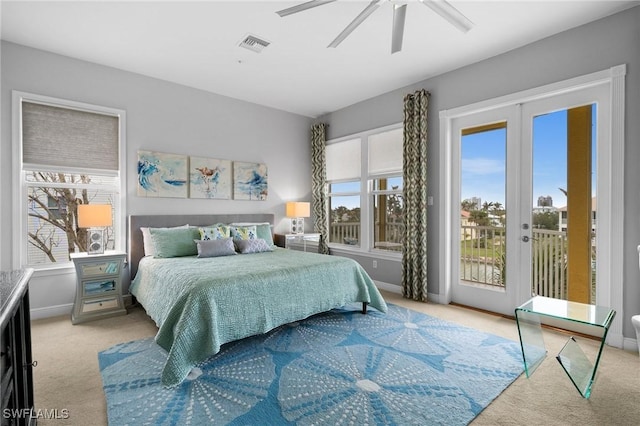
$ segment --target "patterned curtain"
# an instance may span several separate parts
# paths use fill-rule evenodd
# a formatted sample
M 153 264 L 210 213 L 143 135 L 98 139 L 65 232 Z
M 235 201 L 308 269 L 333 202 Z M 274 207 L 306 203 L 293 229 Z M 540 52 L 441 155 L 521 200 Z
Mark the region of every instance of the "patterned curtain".
M 402 252 L 402 277 L 403 297 L 419 301 L 427 301 L 427 168 L 426 164 L 427 152 L 427 111 L 429 92 L 422 90 L 405 96 L 404 101 L 403 191 L 404 205 L 404 242 Z
M 321 234 L 318 250 L 320 254 L 329 254 L 327 239 L 328 232 L 327 228 L 326 199 L 325 185 L 326 179 L 326 157 L 325 153 L 326 139 L 326 124 L 320 123 L 312 126 L 311 146 L 312 160 L 312 186 L 311 190 L 312 194 L 312 209 L 315 220 L 315 230 Z

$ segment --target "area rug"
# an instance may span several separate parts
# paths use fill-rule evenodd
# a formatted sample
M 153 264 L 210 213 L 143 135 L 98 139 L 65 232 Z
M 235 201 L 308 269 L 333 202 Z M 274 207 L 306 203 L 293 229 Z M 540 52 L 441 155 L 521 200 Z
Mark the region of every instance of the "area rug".
M 98 354 L 110 425 L 294 425 L 436 425 L 466 425 L 523 372 L 521 349 L 518 343 L 473 329 L 464 327 L 391 304 L 386 315 L 372 309 L 365 316 L 356 308 L 335 310 L 277 328 L 268 333 L 224 345 L 220 352 L 193 370 L 184 382 L 173 388 L 162 387 L 160 377 L 166 354 L 151 338 L 119 344 Z

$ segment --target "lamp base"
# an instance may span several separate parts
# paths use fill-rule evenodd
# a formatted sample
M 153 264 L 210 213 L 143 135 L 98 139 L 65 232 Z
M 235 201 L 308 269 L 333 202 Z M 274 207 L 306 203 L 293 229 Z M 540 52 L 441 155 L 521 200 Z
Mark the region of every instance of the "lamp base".
M 292 218 L 291 221 L 291 234 L 303 234 L 304 232 L 304 218 Z
M 104 238 L 104 230 L 102 229 L 91 228 L 87 230 L 87 254 L 100 254 L 104 253 L 105 249 L 106 242 Z

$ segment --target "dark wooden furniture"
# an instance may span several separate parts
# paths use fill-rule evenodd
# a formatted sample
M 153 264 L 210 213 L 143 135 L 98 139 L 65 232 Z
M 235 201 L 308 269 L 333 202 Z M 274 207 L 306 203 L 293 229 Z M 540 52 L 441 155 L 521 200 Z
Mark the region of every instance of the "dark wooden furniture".
M 0 425 L 35 425 L 33 386 L 33 367 L 37 364 L 32 360 L 29 300 L 29 281 L 33 273 L 33 269 L 26 269 L 0 272 L 0 321 L 1 329 L 0 346 L 1 398 Z

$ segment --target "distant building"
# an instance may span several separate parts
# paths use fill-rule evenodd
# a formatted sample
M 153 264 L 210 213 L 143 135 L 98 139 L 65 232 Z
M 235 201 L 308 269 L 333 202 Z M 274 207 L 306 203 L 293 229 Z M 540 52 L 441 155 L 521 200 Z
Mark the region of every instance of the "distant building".
M 540 207 L 552 207 L 553 205 L 553 200 L 551 196 L 547 195 L 548 196 L 539 196 L 537 202 L 537 206 Z
M 461 223 L 461 240 L 464 241 L 468 239 L 476 239 L 476 227 L 477 225 L 470 220 L 470 213 L 465 210 L 461 210 L 460 225 Z
M 559 230 L 566 232 L 567 230 L 567 205 L 558 209 L 560 214 L 559 225 Z M 592 210 L 591 218 L 591 222 L 592 232 L 596 232 L 596 197 L 592 197 L 592 205 L 591 212 Z
M 532 212 L 535 214 L 555 212 L 559 210 L 553 206 L 553 200 L 551 196 L 547 195 L 548 196 L 539 196 L 537 202 L 537 206 L 532 208 Z
M 473 205 L 475 208 L 475 210 L 481 210 L 482 206 L 482 201 L 480 197 L 473 197 L 470 199 L 473 204 Z
M 532 212 L 535 214 L 539 213 L 554 212 L 558 211 L 558 208 L 557 208 L 553 206 L 537 206 L 532 209 Z

